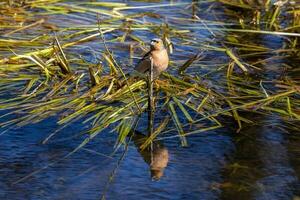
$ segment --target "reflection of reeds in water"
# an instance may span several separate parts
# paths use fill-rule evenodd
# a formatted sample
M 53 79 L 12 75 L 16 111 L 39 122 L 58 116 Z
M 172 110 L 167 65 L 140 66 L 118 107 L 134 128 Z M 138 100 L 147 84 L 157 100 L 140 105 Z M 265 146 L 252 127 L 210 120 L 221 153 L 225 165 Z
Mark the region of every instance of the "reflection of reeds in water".
M 169 153 L 167 148 L 160 142 L 155 141 L 153 143 L 143 150 L 140 147 L 144 142 L 147 138 L 148 137 L 136 131 L 134 134 L 135 134 L 132 139 L 138 151 L 143 158 L 145 162 L 149 165 L 151 174 L 151 178 L 155 180 L 159 180 L 163 175 L 164 173 L 164 169 L 167 167 L 169 159 Z

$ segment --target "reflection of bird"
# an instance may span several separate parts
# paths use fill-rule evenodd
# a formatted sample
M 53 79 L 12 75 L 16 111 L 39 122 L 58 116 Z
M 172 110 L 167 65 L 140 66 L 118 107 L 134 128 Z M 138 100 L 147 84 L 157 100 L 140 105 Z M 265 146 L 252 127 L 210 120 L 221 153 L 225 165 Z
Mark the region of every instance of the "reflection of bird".
M 167 149 L 163 146 L 157 143 L 154 143 L 153 146 L 152 153 L 152 157 L 150 166 L 151 176 L 154 180 L 159 180 L 163 175 L 164 170 L 167 166 L 169 158 L 169 154 Z
M 164 71 L 167 69 L 168 65 L 169 59 L 167 51 L 164 46 L 163 41 L 160 39 L 156 38 L 151 40 L 150 47 L 151 48 L 149 52 L 144 55 L 144 56 L 139 62 L 135 68 L 135 70 L 141 73 L 149 73 L 149 72 L 151 65 L 151 58 L 153 62 L 153 77 L 156 78 Z
M 141 152 L 140 146 L 147 138 L 148 137 L 136 131 L 134 133 L 133 141 L 139 152 L 143 158 L 146 163 L 150 166 L 151 177 L 155 180 L 159 180 L 163 175 L 164 169 L 167 167 L 169 159 L 169 154 L 167 148 L 162 145 L 164 144 L 157 142 L 153 142 L 152 147 L 153 148 L 147 148 L 142 151 Z

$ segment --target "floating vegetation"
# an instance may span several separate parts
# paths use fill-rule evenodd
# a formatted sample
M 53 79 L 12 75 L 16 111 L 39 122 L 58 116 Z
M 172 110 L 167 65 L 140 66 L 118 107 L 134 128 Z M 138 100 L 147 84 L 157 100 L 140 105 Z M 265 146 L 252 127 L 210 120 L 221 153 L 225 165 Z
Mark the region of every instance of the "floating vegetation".
M 237 133 L 241 130 L 245 123 L 257 123 L 247 118 L 248 113 L 264 115 L 278 114 L 285 120 L 294 124 L 300 120 L 299 82 L 297 65 L 299 65 L 299 43 L 300 7 L 296 3 L 279 1 L 274 4 L 267 0 L 255 5 L 250 1 L 213 0 L 189 3 L 151 4 L 144 6 L 139 5 L 131 7 L 124 3 L 96 2 L 75 2 L 69 3 L 60 0 L 40 1 L 8 1 L 0 3 L 1 21 L 0 56 L 0 109 L 5 111 L 1 118 L 2 133 L 11 128 L 16 128 L 46 120 L 51 116 L 58 116 L 57 123 L 63 127 L 76 123 L 89 124 L 83 133 L 88 136 L 74 152 L 82 147 L 92 139 L 109 127 L 119 134 L 117 143 L 122 145 L 140 117 L 148 110 L 148 91 L 146 80 L 134 78 L 127 75 L 133 68 L 133 59 L 142 55 L 150 36 L 162 37 L 171 55 L 170 69 L 154 82 L 155 116 L 155 132 L 140 146 L 144 150 L 152 141 L 178 137 L 183 146 L 188 145 L 187 136 L 198 134 L 226 126 L 228 119 L 235 121 Z M 160 12 L 166 7 L 171 8 L 180 6 L 183 11 L 182 17 L 170 16 L 166 21 Z M 225 11 L 221 15 L 213 7 L 221 8 Z M 144 12 L 144 9 L 158 9 L 158 12 Z M 52 133 L 43 141 L 46 142 L 56 134 Z M 270 43 L 266 42 L 264 37 L 273 37 Z M 226 22 L 217 19 L 227 18 Z

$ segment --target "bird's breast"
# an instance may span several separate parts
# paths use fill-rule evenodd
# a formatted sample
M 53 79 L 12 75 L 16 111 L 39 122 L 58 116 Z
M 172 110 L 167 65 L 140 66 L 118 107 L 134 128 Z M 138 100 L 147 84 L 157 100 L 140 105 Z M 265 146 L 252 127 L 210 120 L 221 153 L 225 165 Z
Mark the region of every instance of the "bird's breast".
M 168 55 L 166 50 L 160 50 L 162 51 L 157 51 L 156 53 L 156 51 L 152 53 L 153 65 L 153 66 L 157 71 L 161 72 L 167 69 L 169 60 Z

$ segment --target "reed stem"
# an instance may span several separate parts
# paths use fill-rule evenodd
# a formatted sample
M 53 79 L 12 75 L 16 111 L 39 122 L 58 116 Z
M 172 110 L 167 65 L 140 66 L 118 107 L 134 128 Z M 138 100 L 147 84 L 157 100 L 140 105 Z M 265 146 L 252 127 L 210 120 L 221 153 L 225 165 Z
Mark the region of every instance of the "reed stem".
M 154 130 L 154 111 L 153 94 L 153 60 L 150 58 L 151 59 L 151 63 L 150 70 L 148 78 L 148 135 L 151 136 L 153 134 Z

